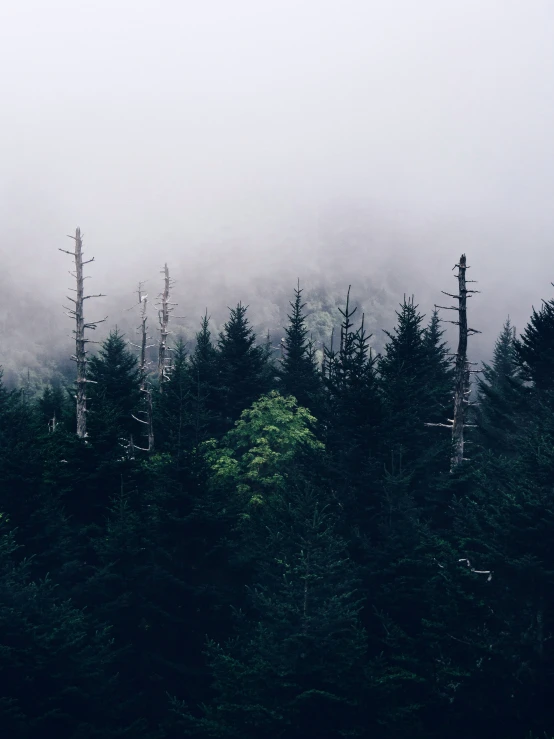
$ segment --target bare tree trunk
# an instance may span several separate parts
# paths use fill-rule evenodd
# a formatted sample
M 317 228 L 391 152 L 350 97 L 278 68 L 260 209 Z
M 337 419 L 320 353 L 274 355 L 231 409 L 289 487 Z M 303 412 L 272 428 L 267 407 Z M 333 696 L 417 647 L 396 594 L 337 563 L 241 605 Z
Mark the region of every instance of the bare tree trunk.
M 162 272 L 164 275 L 164 288 L 160 298 L 160 307 L 158 312 L 160 328 L 159 327 L 160 335 L 158 357 L 158 379 L 160 392 L 163 392 L 163 384 L 167 378 L 168 372 L 168 349 L 167 340 L 170 332 L 168 328 L 170 313 L 173 309 L 169 301 L 171 284 L 168 267 L 166 263 Z
M 467 298 L 478 290 L 468 290 L 466 276 L 467 265 L 465 254 L 462 254 L 457 265 L 458 294 L 456 295 L 441 291 L 458 302 L 458 306 L 434 306 L 447 310 L 454 310 L 458 312 L 458 321 L 447 321 L 458 326 L 458 347 L 455 355 L 454 396 L 454 402 L 453 417 L 448 424 L 425 424 L 429 426 L 442 426 L 452 429 L 452 446 L 451 471 L 455 470 L 465 459 L 464 454 L 464 431 L 468 426 L 466 419 L 469 403 L 471 370 L 467 355 L 468 335 L 479 333 L 476 329 L 468 328 L 467 315 Z
M 459 305 L 458 309 L 459 317 L 458 323 L 459 329 L 458 347 L 455 359 L 455 378 L 454 407 L 452 429 L 453 450 L 451 464 L 451 469 L 455 469 L 464 460 L 464 424 L 469 392 L 469 368 L 467 356 L 468 331 L 467 316 L 466 257 L 462 254 L 458 268 L 459 293 L 458 297 Z
M 139 283 L 137 292 L 139 305 L 141 306 L 141 324 L 139 328 L 141 339 L 140 345 L 138 346 L 140 353 L 139 365 L 140 381 L 140 389 L 144 396 L 146 410 L 139 412 L 146 417 L 146 420 L 133 417 L 139 422 L 147 426 L 148 445 L 146 449 L 139 447 L 133 447 L 146 451 L 152 451 L 154 447 L 153 416 L 152 407 L 152 393 L 150 385 L 148 381 L 148 374 L 147 349 L 154 345 L 147 345 L 148 338 L 147 319 L 147 308 L 148 298 L 147 294 L 143 294 L 143 287 L 144 283 Z
M 154 441 L 153 416 L 152 395 L 152 391 L 150 387 L 144 391 L 146 394 L 147 413 L 148 433 L 148 451 L 154 451 Z
M 87 261 L 83 261 L 82 238 L 80 228 L 76 228 L 75 236 L 68 236 L 76 242 L 74 252 L 62 249 L 58 249 L 74 258 L 75 270 L 69 272 L 76 280 L 76 289 L 72 289 L 76 294 L 76 298 L 65 297 L 74 304 L 74 308 L 64 306 L 68 312 L 68 316 L 75 319 L 75 327 L 74 332 L 76 345 L 75 354 L 71 359 L 77 363 L 76 394 L 77 437 L 86 439 L 87 433 L 87 406 L 86 383 L 92 381 L 87 379 L 87 356 L 86 344 L 92 342 L 85 337 L 85 329 L 96 329 L 97 325 L 107 319 L 107 317 L 98 321 L 85 322 L 84 313 L 84 300 L 96 297 L 105 297 L 101 294 L 93 295 L 84 295 L 84 278 L 83 269 L 84 265 L 94 261 L 94 257 Z

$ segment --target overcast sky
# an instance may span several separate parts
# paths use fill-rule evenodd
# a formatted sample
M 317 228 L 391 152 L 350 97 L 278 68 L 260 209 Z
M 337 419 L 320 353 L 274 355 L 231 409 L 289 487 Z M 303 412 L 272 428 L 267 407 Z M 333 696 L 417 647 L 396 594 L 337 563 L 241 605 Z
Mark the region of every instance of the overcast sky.
M 49 286 L 63 278 L 64 258 L 55 249 L 69 245 L 64 236 L 80 224 L 96 260 L 95 283 L 130 268 L 130 278 L 158 267 L 165 257 L 199 281 L 193 265 L 199 253 L 230 264 L 229 244 L 243 244 L 238 271 L 293 258 L 311 260 L 335 211 L 363 210 L 365 225 L 394 230 L 398 253 L 418 262 L 420 270 L 448 272 L 463 248 L 488 293 L 485 307 L 505 284 L 504 314 L 549 296 L 554 267 L 554 4 L 551 0 L 93 0 L 7 0 L 0 4 L 0 246 L 4 263 L 12 272 L 23 263 L 31 281 L 47 276 Z M 369 236 L 361 261 L 369 271 L 384 256 Z

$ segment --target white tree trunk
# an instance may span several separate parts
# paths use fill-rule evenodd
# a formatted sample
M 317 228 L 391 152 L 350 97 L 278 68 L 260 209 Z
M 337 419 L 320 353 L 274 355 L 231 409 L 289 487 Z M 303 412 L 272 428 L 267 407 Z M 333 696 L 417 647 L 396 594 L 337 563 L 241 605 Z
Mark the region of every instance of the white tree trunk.
M 458 294 L 456 295 L 442 291 L 446 295 L 458 301 L 458 305 L 450 306 L 434 306 L 447 310 L 453 310 L 458 312 L 458 321 L 446 321 L 458 325 L 458 345 L 455 357 L 455 376 L 453 417 L 447 424 L 439 423 L 428 423 L 427 426 L 437 426 L 451 429 L 452 437 L 451 471 L 455 470 L 464 460 L 464 431 L 468 426 L 466 419 L 467 411 L 469 404 L 471 370 L 467 355 L 468 335 L 481 333 L 475 329 L 468 327 L 467 316 L 467 298 L 472 294 L 480 291 L 467 289 L 466 272 L 467 268 L 466 257 L 463 253 L 457 266 Z
M 76 294 L 76 298 L 65 297 L 74 304 L 74 308 L 66 307 L 68 316 L 75 319 L 75 328 L 73 332 L 76 344 L 75 355 L 71 358 L 77 363 L 76 392 L 76 409 L 77 437 L 82 438 L 87 438 L 87 405 L 86 384 L 91 381 L 87 379 L 87 355 L 86 344 L 91 342 L 85 336 L 85 329 L 95 329 L 99 323 L 105 321 L 107 317 L 98 321 L 85 322 L 84 313 L 84 300 L 96 297 L 105 297 L 101 294 L 95 295 L 84 295 L 84 278 L 83 269 L 84 265 L 94 261 L 94 258 L 83 262 L 83 255 L 81 231 L 77 228 L 74 236 L 69 236 L 74 240 L 75 246 L 73 253 L 63 249 L 59 250 L 72 256 L 75 264 L 75 271 L 69 272 L 76 279 L 76 289 L 72 289 Z
M 172 304 L 169 302 L 171 283 L 168 267 L 166 263 L 162 272 L 164 275 L 164 288 L 160 298 L 159 309 L 158 313 L 159 319 L 159 326 L 160 336 L 158 354 L 158 379 L 160 392 L 163 392 L 163 385 L 168 376 L 169 370 L 168 364 L 169 360 L 168 338 L 169 334 L 169 323 L 170 313 L 173 309 Z

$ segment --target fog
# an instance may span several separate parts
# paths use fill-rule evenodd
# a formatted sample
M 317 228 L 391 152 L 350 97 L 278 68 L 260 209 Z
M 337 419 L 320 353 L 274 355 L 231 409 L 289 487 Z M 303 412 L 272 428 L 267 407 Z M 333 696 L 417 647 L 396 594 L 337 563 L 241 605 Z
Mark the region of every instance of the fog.
M 4 295 L 0 295 L 0 313 L 6 314 L 18 296 L 33 294 L 45 313 L 56 315 L 65 330 L 62 305 L 69 259 L 57 250 L 71 246 L 65 235 L 81 226 L 88 255 L 97 257 L 90 271 L 95 290 L 109 293 L 110 322 L 119 321 L 117 305 L 129 303 L 137 279 L 155 280 L 165 259 L 176 277 L 178 298 L 195 316 L 224 298 L 249 300 L 249 286 L 279 275 L 291 287 L 300 278 L 343 281 L 362 276 L 415 296 L 427 311 L 452 284 L 451 268 L 464 250 L 482 292 L 471 304 L 484 340 L 490 345 L 508 312 L 522 329 L 532 306 L 551 296 L 554 277 L 554 99 L 554 4 L 549 0 L 231 0 L 94 0 L 23 0 L 0 4 L 0 242 Z M 18 301 L 26 321 L 24 298 Z

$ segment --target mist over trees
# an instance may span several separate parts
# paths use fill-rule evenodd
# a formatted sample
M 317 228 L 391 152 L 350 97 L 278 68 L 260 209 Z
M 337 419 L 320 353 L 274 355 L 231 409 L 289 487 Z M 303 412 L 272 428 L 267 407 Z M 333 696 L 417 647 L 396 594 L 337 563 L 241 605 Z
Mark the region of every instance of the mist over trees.
M 343 0 L 208 0 L 201 2 L 129 0 L 3 2 L 0 12 L 0 258 L 0 739 L 553 739 L 554 605 L 554 145 L 554 3 L 550 0 Z
M 137 331 L 128 338 L 114 323 L 98 347 L 86 341 L 98 324 L 86 297 L 100 294 L 96 284 L 82 291 L 82 239 L 77 229 L 72 253 L 77 283 L 69 315 L 76 329 L 73 376 L 65 369 L 53 383 L 47 366 L 43 388 L 0 384 L 0 668 L 5 677 L 0 697 L 0 730 L 9 737 L 253 737 L 437 737 L 501 736 L 516 739 L 552 735 L 554 718 L 548 694 L 554 663 L 551 647 L 554 557 L 552 546 L 554 450 L 554 301 L 546 299 L 518 335 L 508 317 L 499 332 L 491 359 L 481 367 L 471 353 L 487 275 L 479 275 L 479 292 L 468 278 L 465 254 L 456 263 L 458 289 L 443 291 L 452 303 L 425 314 L 414 296 L 402 296 L 378 351 L 370 331 L 376 318 L 359 311 L 350 287 L 345 290 L 330 339 L 319 349 L 310 330 L 308 303 L 301 280 L 289 290 L 287 319 L 277 338 L 254 329 L 247 297 L 229 308 L 227 320 L 213 332 L 209 309 L 199 320 L 194 341 L 180 338 L 170 267 L 164 266 L 156 288 L 141 285 L 128 311 Z M 454 323 L 451 343 L 444 330 Z

